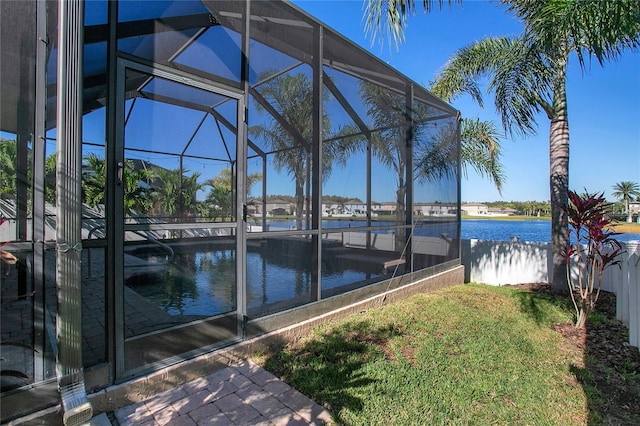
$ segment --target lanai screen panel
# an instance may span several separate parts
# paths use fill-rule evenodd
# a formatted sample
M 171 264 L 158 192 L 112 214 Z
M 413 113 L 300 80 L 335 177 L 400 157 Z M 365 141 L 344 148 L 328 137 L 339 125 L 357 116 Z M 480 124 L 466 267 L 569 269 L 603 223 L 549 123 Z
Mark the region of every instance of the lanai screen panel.
M 414 189 L 413 220 L 415 225 L 412 251 L 415 269 L 428 268 L 458 258 L 459 245 L 458 198 L 458 163 L 459 147 L 457 142 L 458 124 L 455 117 L 442 115 L 434 119 L 417 122 L 414 147 Z M 421 107 L 420 102 L 416 101 L 416 110 Z
M 84 62 L 83 173 L 86 197 L 91 192 L 92 200 L 83 199 L 83 353 L 86 367 L 107 364 L 106 310 L 104 260 L 107 251 L 104 165 L 112 136 L 107 129 L 109 100 L 107 46 L 111 29 L 115 29 L 118 60 L 143 63 L 126 69 L 123 94 L 125 147 L 131 175 L 148 169 L 170 171 L 178 184 L 175 194 L 184 194 L 191 181 L 194 196 L 183 197 L 178 210 L 163 211 L 159 202 L 123 213 L 125 224 L 141 228 L 166 242 L 187 237 L 199 243 L 216 240 L 208 253 L 178 253 L 182 265 L 201 272 L 202 293 L 218 280 L 227 299 L 214 313 L 209 304 L 203 311 L 186 310 L 173 293 L 137 294 L 163 308 L 167 318 L 182 326 L 239 308 L 235 298 L 236 266 L 236 201 L 246 196 L 249 232 L 243 261 L 246 267 L 246 312 L 251 320 L 389 279 L 392 273 L 405 274 L 402 283 L 409 282 L 410 273 L 459 258 L 459 168 L 456 111 L 411 81 L 287 2 L 269 1 L 118 1 L 117 22 L 108 22 L 108 1 L 86 1 Z M 49 158 L 56 150 L 57 19 L 56 2 L 48 2 L 46 55 L 36 64 L 37 35 L 34 2 L 0 2 L 2 17 L 0 44 L 2 50 L 0 128 L 2 154 L 9 153 L 11 167 L 2 168 L 1 213 L 12 220 L 13 229 L 1 229 L 3 239 L 17 239 L 23 244 L 9 246 L 21 262 L 2 278 L 3 302 L 34 290 L 39 298 L 23 297 L 2 311 L 2 346 L 18 334 L 37 350 L 19 358 L 20 367 L 34 383 L 54 377 L 54 344 L 46 330 L 56 313 L 55 252 L 55 171 Z M 129 354 L 147 346 L 146 333 L 164 330 L 164 325 L 145 320 L 140 329 L 127 331 Z M 170 192 L 157 176 L 138 179 L 136 190 L 150 193 Z M 248 140 L 236 140 L 239 131 L 238 102 L 247 101 Z M 237 185 L 239 149 L 247 149 L 246 185 Z M 201 341 L 193 341 L 189 346 L 159 354 L 155 360 L 206 345 Z M 188 296 L 201 292 L 200 282 L 179 279 Z M 45 90 L 35 91 L 36 65 L 46 71 Z M 179 74 L 204 83 L 210 89 L 198 90 L 174 77 Z M 232 189 L 211 194 L 208 183 L 219 179 Z M 35 319 L 10 330 L 11 314 Z M 30 241 L 45 240 L 45 248 L 34 256 Z M 127 227 L 128 243 L 138 243 L 140 236 Z M 154 67 L 168 70 L 166 79 L 154 73 Z M 314 120 L 321 120 L 321 137 L 314 132 Z M 37 95 L 43 95 L 42 109 L 36 109 Z M 226 329 L 235 337 L 235 319 Z M 147 362 L 129 360 L 131 368 Z M 314 93 L 320 83 L 323 94 Z M 44 133 L 47 140 L 34 139 Z
M 313 92 L 314 71 L 312 66 L 313 56 L 314 25 L 311 19 L 282 3 L 259 1 L 250 4 L 251 16 L 250 20 L 248 120 L 250 146 L 248 168 L 249 174 L 263 172 L 262 191 L 254 190 L 250 195 L 257 216 L 273 218 L 268 223 L 263 222 L 262 230 L 270 232 L 311 229 L 311 215 L 315 208 L 312 202 L 312 180 L 315 150 L 313 136 L 314 115 Z M 311 269 L 311 258 L 306 268 Z
M 2 56 L 0 63 L 0 185 L 0 242 L 16 242 L 2 247 L 18 259 L 14 266 L 0 260 L 0 332 L 2 381 L 1 388 L 2 392 L 55 376 L 54 364 L 55 356 L 50 345 L 46 346 L 41 333 L 43 329 L 36 329 L 32 320 L 34 316 L 42 319 L 39 301 L 34 295 L 37 289 L 40 293 L 43 288 L 34 283 L 31 267 L 34 259 L 32 224 L 32 208 L 30 200 L 33 195 L 32 179 L 33 174 L 34 120 L 36 104 L 35 92 L 36 74 L 36 27 L 31 25 L 12 25 L 8 24 L 35 20 L 36 4 L 29 2 L 1 2 L 0 7 L 2 22 L 0 29 L 0 49 Z M 1 411 L 5 411 L 4 402 Z

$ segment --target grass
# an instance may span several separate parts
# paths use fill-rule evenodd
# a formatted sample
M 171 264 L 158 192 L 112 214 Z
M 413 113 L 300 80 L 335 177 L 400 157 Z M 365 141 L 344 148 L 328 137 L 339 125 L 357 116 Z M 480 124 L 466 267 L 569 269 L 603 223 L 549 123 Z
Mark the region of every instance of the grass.
M 336 423 L 347 425 L 484 424 L 586 424 L 589 417 L 588 396 L 575 377 L 586 373 L 575 368 L 575 356 L 561 344 L 561 336 L 549 328 L 550 324 L 572 320 L 572 307 L 551 297 L 511 288 L 470 285 L 460 285 L 429 295 L 418 295 L 400 303 L 387 305 L 317 329 L 309 337 L 290 344 L 263 361 L 264 366 L 319 403 L 329 407 Z
M 618 222 L 613 225 L 613 229 L 617 232 L 628 233 L 640 233 L 640 223 L 634 222 L 631 223 L 627 222 Z
M 509 221 L 530 221 L 534 220 L 543 221 L 550 221 L 552 217 L 548 216 L 531 216 L 519 215 L 503 216 L 481 215 L 462 215 L 462 220 L 486 220 Z

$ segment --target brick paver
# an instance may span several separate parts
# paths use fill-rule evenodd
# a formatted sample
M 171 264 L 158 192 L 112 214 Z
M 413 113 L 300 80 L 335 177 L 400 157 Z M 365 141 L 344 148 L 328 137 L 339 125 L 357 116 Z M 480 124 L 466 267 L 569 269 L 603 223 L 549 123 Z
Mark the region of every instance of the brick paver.
M 116 410 L 114 414 L 120 425 L 177 426 L 188 426 L 223 425 L 228 426 L 251 425 L 259 426 L 292 425 L 320 425 L 332 422 L 330 413 L 325 409 L 253 362 L 248 360 L 238 365 L 225 368 L 207 376 L 154 396 L 142 402 L 126 406 Z

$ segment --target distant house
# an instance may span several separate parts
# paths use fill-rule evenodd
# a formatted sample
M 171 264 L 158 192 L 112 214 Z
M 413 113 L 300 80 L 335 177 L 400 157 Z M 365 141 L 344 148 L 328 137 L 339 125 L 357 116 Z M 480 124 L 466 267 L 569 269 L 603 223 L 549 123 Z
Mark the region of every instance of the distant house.
M 629 214 L 632 218 L 635 214 L 637 222 L 640 223 L 640 201 L 630 201 L 629 204 Z M 633 222 L 633 218 L 631 219 Z
M 461 211 L 463 215 L 476 216 L 484 215 L 488 215 L 489 209 L 487 205 L 480 203 L 466 203 L 461 205 Z
M 395 202 L 383 202 L 378 205 L 380 206 L 379 207 L 378 214 L 383 215 L 391 215 L 395 213 L 397 206 Z
M 359 200 L 352 199 L 342 203 L 334 201 L 324 201 L 322 204 L 322 208 L 323 216 L 366 216 L 367 204 Z
M 488 212 L 487 214 L 491 216 L 508 216 L 515 215 L 517 211 L 516 209 L 505 207 L 490 207 L 488 208 Z
M 457 203 L 414 203 L 414 214 L 420 216 L 453 216 L 457 215 Z
M 285 215 L 292 214 L 292 203 L 284 200 L 277 199 L 265 202 L 265 209 L 266 213 L 276 215 Z M 247 201 L 247 213 L 251 215 L 262 215 L 262 202 L 258 199 L 252 199 Z

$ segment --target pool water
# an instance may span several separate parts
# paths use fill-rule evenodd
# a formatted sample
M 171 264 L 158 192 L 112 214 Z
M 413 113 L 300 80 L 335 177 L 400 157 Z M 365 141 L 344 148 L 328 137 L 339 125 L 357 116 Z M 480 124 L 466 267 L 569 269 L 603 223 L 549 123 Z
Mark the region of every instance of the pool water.
M 234 311 L 237 303 L 236 292 L 236 262 L 234 249 L 211 251 L 200 251 L 188 253 L 177 253 L 175 259 L 164 267 L 161 274 L 143 282 L 139 278 L 131 288 L 172 316 L 193 316 L 202 318 Z M 247 286 L 246 290 L 247 306 L 248 311 L 258 311 L 265 306 L 283 303 L 296 299 L 311 300 L 312 276 L 310 264 L 301 259 L 296 259 L 286 262 L 273 262 L 268 256 L 255 252 L 248 252 L 246 266 Z M 382 274 L 343 268 L 326 268 L 320 280 L 323 290 L 338 288 L 347 285 L 374 279 Z

